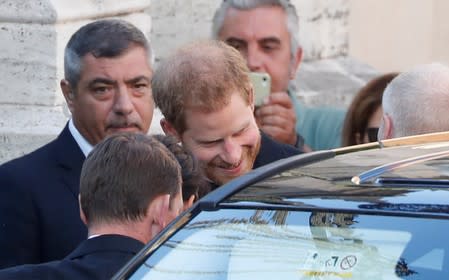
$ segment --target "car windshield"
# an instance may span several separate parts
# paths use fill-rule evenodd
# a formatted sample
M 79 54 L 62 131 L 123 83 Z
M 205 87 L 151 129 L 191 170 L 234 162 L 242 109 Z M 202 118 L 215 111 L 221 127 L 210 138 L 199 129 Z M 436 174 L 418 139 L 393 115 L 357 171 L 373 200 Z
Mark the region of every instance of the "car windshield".
M 244 279 L 431 279 L 444 278 L 449 273 L 449 246 L 445 237 L 449 227 L 446 220 L 329 212 L 286 211 L 281 210 L 224 209 L 217 211 L 200 213 L 152 254 L 135 272 L 130 279 Z M 429 238 L 428 228 L 432 228 L 432 238 Z

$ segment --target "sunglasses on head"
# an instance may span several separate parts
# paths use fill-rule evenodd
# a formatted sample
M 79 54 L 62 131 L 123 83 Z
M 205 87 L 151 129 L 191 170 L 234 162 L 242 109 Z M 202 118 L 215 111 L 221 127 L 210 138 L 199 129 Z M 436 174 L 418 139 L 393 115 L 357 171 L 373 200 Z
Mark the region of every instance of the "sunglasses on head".
M 379 128 L 377 127 L 370 127 L 366 129 L 367 137 L 368 135 L 369 142 L 374 142 L 378 141 L 378 134 Z

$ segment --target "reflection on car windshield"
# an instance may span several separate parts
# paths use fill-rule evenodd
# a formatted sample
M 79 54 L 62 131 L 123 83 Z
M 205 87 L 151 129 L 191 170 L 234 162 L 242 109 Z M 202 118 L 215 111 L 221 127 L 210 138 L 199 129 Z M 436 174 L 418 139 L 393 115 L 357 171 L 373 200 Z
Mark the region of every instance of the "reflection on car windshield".
M 441 230 L 441 235 L 448 231 L 442 220 L 436 220 L 401 217 L 387 217 L 341 213 L 256 210 L 221 210 L 217 212 L 203 212 L 177 233 L 151 256 L 146 261 L 134 274 L 131 279 L 279 279 L 398 279 L 405 276 L 419 276 L 419 278 L 440 278 L 448 273 L 448 245 L 427 240 L 428 233 L 421 231 L 428 225 Z
M 358 185 L 367 181 L 371 179 L 392 171 L 410 166 L 416 165 L 420 163 L 424 163 L 429 161 L 438 159 L 443 158 L 447 158 L 449 155 L 449 151 L 448 150 L 422 155 L 393 162 L 380 166 L 364 172 L 358 175 L 353 177 L 351 180 L 353 183 Z

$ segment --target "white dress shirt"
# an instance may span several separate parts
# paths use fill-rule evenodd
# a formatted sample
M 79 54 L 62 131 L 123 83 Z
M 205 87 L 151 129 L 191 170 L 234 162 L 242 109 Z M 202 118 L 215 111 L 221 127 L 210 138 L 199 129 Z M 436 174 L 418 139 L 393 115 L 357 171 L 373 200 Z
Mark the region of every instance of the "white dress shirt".
M 76 127 L 75 127 L 72 119 L 70 119 L 69 122 L 69 130 L 73 137 L 85 156 L 87 157 L 88 154 L 92 151 L 93 147 L 80 133 Z

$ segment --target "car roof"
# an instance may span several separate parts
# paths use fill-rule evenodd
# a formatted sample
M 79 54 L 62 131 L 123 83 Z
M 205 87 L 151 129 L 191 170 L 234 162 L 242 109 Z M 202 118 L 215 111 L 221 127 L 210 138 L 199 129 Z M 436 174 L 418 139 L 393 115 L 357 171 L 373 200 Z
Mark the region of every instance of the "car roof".
M 211 210 L 227 207 L 244 207 L 305 209 L 367 212 L 365 213 L 382 212 L 383 214 L 426 215 L 449 218 L 449 133 L 439 133 L 422 136 L 404 138 L 341 149 L 322 151 L 301 155 L 278 161 L 255 170 L 219 188 L 199 202 L 201 210 Z M 360 183 L 360 178 L 366 179 Z

